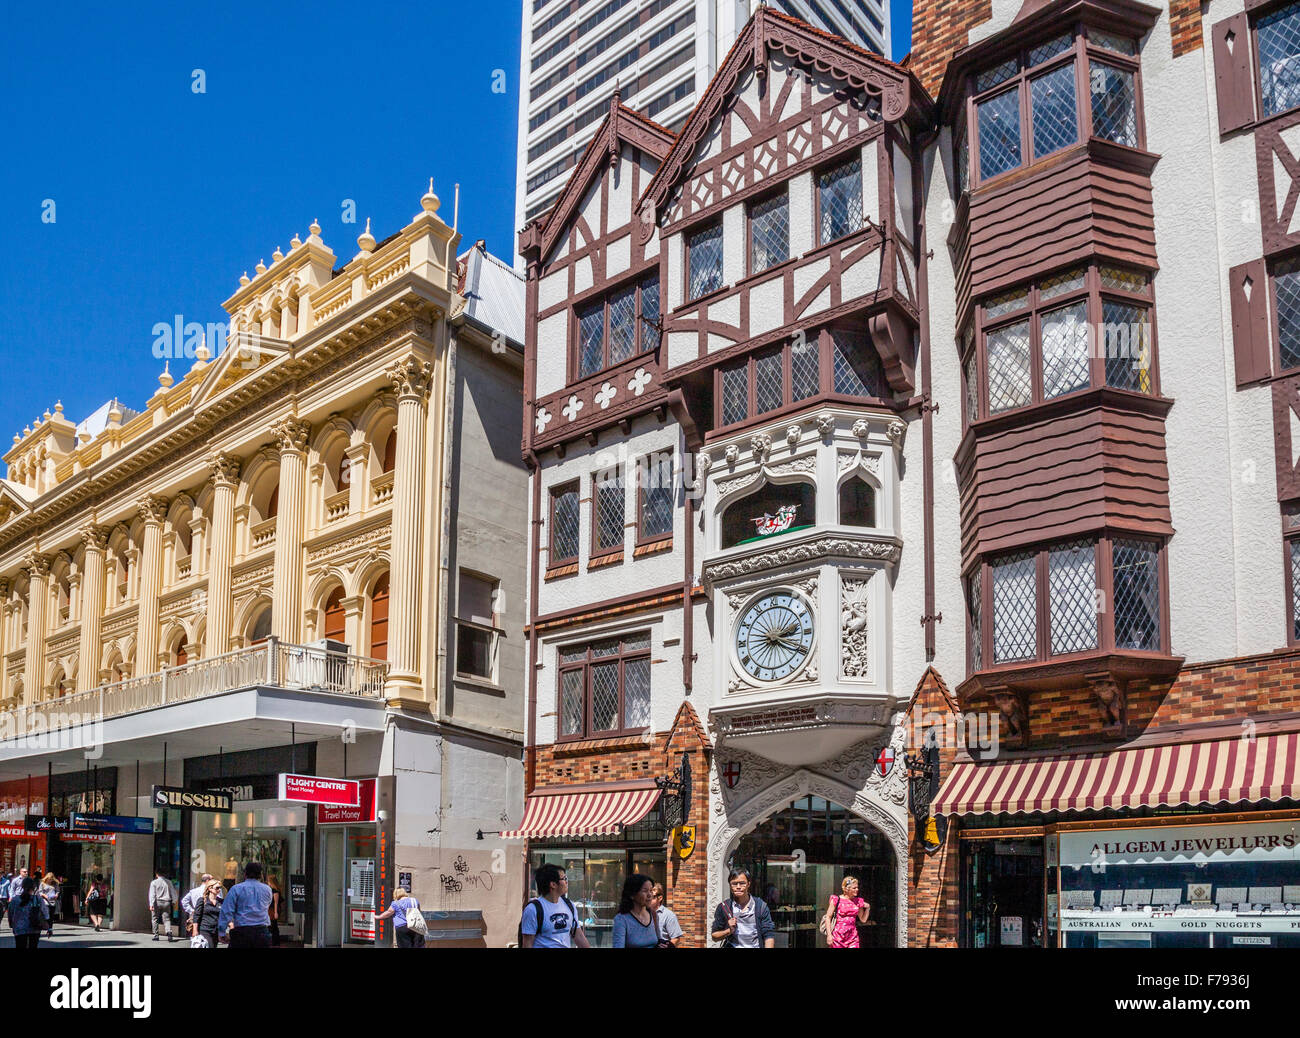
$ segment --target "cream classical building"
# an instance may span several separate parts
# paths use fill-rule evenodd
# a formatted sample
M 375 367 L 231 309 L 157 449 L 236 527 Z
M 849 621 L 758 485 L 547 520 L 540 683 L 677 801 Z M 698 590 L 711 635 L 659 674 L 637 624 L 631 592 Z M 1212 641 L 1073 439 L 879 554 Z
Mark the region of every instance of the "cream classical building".
M 219 356 L 175 343 L 156 390 L 138 413 L 113 400 L 77 426 L 56 407 L 14 439 L 0 491 L 0 789 L 0 851 L 84 880 L 102 871 L 118 891 L 119 926 L 142 926 L 136 910 L 156 861 L 185 889 L 203 870 L 226 878 L 251 857 L 264 860 L 289 901 L 281 929 L 288 938 L 321 945 L 373 939 L 375 910 L 399 882 L 412 883 L 425 908 L 445 912 L 435 929 L 462 940 L 487 940 L 518 908 L 518 871 L 493 860 L 475 834 L 517 820 L 521 802 L 522 631 L 526 474 L 519 459 L 523 282 L 479 243 L 457 258 L 458 233 L 442 219 L 431 185 L 411 222 L 378 244 L 366 225 L 352 257 L 335 256 L 315 223 L 225 300 L 230 330 Z M 282 802 L 276 779 L 282 772 L 363 780 L 359 807 L 318 809 Z M 25 815 L 62 819 L 77 811 L 154 819 L 153 835 L 47 833 Z M 153 808 L 154 784 L 230 794 L 234 813 Z

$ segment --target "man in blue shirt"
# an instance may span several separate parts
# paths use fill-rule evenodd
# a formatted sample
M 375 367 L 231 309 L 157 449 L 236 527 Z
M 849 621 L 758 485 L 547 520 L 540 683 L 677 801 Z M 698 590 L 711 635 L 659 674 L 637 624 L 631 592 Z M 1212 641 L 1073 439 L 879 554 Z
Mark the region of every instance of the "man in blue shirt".
M 273 897 L 272 888 L 261 881 L 262 867 L 258 862 L 249 862 L 244 870 L 245 880 L 233 886 L 227 894 L 222 904 L 218 921 L 218 935 L 225 935 L 229 927 L 229 947 L 271 947 L 269 908 Z

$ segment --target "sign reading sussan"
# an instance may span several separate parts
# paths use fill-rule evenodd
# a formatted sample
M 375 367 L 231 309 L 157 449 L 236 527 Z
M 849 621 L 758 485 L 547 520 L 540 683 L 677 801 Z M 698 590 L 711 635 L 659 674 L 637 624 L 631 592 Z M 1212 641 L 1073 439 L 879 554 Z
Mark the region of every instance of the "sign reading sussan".
M 211 791 L 193 791 L 180 788 L 155 785 L 152 787 L 151 802 L 153 807 L 163 809 L 193 810 L 223 813 L 231 813 L 233 809 L 233 798 L 229 792 Z
M 358 780 L 333 779 L 281 773 L 279 777 L 279 800 L 284 801 L 304 803 L 340 805 L 354 807 L 360 803 Z
M 1300 861 L 1300 819 L 1271 822 L 1206 825 L 1175 825 L 1159 827 L 1061 832 L 1060 837 L 1060 862 L 1062 866 L 1093 866 L 1161 863 L 1262 860 Z

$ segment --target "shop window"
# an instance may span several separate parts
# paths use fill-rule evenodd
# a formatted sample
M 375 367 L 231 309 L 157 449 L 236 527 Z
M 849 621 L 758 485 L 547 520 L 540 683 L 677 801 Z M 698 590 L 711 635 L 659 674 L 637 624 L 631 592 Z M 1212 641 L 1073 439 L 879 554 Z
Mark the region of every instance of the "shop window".
M 687 237 L 688 302 L 722 288 L 723 283 L 723 228 L 720 220 L 696 232 Z
M 650 637 L 647 632 L 594 642 L 588 646 L 566 648 L 559 651 L 559 736 L 560 740 L 590 737 L 599 737 L 641 730 L 648 726 L 650 717 Z
M 580 521 L 579 508 L 579 487 L 576 481 L 552 491 L 549 533 L 549 549 L 548 566 L 553 567 L 575 562 L 579 554 Z
M 578 376 L 584 378 L 643 353 L 657 348 L 659 343 L 659 281 L 656 273 L 636 283 L 623 286 L 602 299 L 577 309 Z
M 335 588 L 328 597 L 325 604 L 322 631 L 322 638 L 343 643 L 346 639 L 346 613 L 342 602 L 344 595 L 344 590 L 341 586 Z
M 390 589 L 389 584 L 389 576 L 386 572 L 376 581 L 371 593 L 370 612 L 370 657 L 377 660 L 387 661 L 389 657 L 387 652 L 388 638 L 389 604 Z
M 622 553 L 624 545 L 625 489 L 621 467 L 615 466 L 612 470 L 600 473 L 593 477 L 592 513 L 592 557 Z
M 866 481 L 858 477 L 851 477 L 839 487 L 839 521 L 841 525 L 864 527 L 872 527 L 876 526 L 875 503 L 875 491 Z
M 722 548 L 769 539 L 780 534 L 804 528 L 815 523 L 815 487 L 810 483 L 801 482 L 790 484 L 767 484 L 757 491 L 727 506 L 722 517 Z
M 1256 24 L 1256 44 L 1260 77 L 1260 91 L 1263 118 L 1300 106 L 1300 4 L 1293 3 L 1261 17 Z
M 638 466 L 637 542 L 646 543 L 671 538 L 673 531 L 675 488 L 673 468 L 673 452 L 662 451 L 641 460 Z
M 499 585 L 497 581 L 461 570 L 459 577 L 456 620 L 457 631 L 456 672 L 460 675 L 494 682 L 497 678 L 497 652 L 500 630 L 497 624 L 497 598 Z
M 824 245 L 858 231 L 863 227 L 862 166 L 861 156 L 856 154 L 853 158 L 817 175 L 817 196 L 819 244 Z
M 750 245 L 750 274 L 759 273 L 789 258 L 789 193 L 784 189 L 779 193 L 749 207 Z

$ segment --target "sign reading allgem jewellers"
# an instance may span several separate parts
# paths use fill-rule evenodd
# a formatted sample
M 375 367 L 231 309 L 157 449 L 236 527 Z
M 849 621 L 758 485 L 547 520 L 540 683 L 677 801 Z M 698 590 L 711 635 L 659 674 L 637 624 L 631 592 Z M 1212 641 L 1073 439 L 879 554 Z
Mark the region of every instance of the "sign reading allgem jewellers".
M 355 807 L 360 804 L 359 782 L 354 780 L 322 778 L 282 773 L 279 777 L 279 800 L 291 802 L 348 806 Z
M 153 785 L 151 799 L 152 806 L 159 809 L 195 810 L 222 813 L 229 813 L 233 811 L 233 798 L 229 792 L 186 790 L 182 788 Z
M 1162 863 L 1261 860 L 1300 861 L 1300 821 L 1273 822 L 1076 831 L 1060 833 L 1060 861 L 1062 866 L 1105 866 Z

